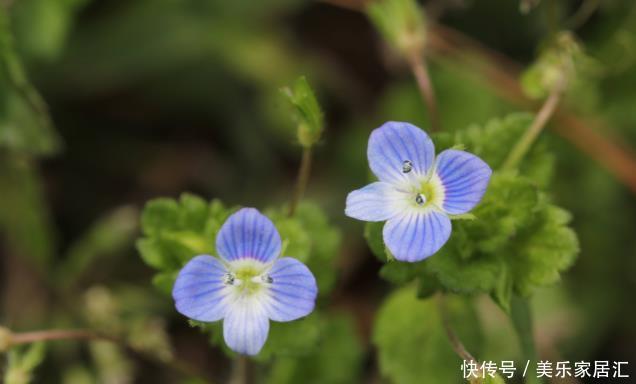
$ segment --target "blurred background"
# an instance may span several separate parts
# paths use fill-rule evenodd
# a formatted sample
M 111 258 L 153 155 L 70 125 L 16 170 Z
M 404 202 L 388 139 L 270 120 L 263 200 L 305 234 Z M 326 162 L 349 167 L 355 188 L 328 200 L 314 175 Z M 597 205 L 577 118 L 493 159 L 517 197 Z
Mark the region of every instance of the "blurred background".
M 356 0 L 305 1 L 301 0 L 240 1 L 160 0 L 3 0 L 0 35 L 2 70 L 0 74 L 0 324 L 14 331 L 86 327 L 127 334 L 169 361 L 175 356 L 190 363 L 204 376 L 223 383 L 231 371 L 228 358 L 174 311 L 171 299 L 151 286 L 152 272 L 135 250 L 140 210 L 148 199 L 164 196 L 176 198 L 185 191 L 232 205 L 259 206 L 286 204 L 292 193 L 301 152 L 291 114 L 278 89 L 304 74 L 315 89 L 325 115 L 326 130 L 314 153 L 314 164 L 306 196 L 324 209 L 331 223 L 342 229 L 342 243 L 332 262 L 337 278 L 332 294 L 322 304 L 326 311 L 342 316 L 348 358 L 322 361 L 321 368 L 348 373 L 321 379 L 319 373 L 307 374 L 304 382 L 383 383 L 371 338 L 374 313 L 392 286 L 377 276 L 382 263 L 372 256 L 363 237 L 363 224 L 343 216 L 346 193 L 367 183 L 366 143 L 371 130 L 388 120 L 406 120 L 426 129 L 430 121 L 409 69 L 383 42 Z M 524 98 L 517 83 L 520 70 L 536 58 L 537 51 L 550 32 L 567 27 L 573 30 L 597 68 L 595 75 L 562 109 L 564 123 L 547 130 L 543 139 L 556 158 L 551 193 L 554 201 L 573 213 L 573 226 L 579 236 L 581 252 L 575 266 L 564 275 L 562 283 L 534 295 L 535 331 L 540 356 L 550 360 L 629 361 L 633 377 L 636 360 L 636 306 L 636 183 L 632 174 L 636 139 L 636 7 L 632 0 L 511 1 L 431 0 L 423 2 L 429 26 L 427 55 L 444 131 L 453 132 L 516 111 L 535 111 L 536 105 Z M 48 344 L 46 357 L 32 380 L 44 383 L 130 383 L 183 382 L 181 373 L 109 343 L 59 342 Z M 476 300 L 485 335 L 485 357 L 514 359 L 512 332 L 497 307 L 485 297 Z M 299 382 L 281 374 L 261 381 Z

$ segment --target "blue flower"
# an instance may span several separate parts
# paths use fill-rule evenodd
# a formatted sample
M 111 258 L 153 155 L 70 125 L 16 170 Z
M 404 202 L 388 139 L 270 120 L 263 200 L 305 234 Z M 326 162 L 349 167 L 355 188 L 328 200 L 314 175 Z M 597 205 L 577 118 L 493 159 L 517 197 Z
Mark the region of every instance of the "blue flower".
M 242 354 L 255 355 L 261 350 L 268 336 L 269 321 L 288 322 L 305 316 L 313 311 L 317 293 L 316 280 L 308 268 L 296 259 L 288 257 L 277 258 L 281 251 L 281 237 L 272 222 L 255 208 L 244 208 L 230 216 L 220 229 L 216 239 L 216 246 L 220 259 L 207 255 L 196 256 L 187 263 L 180 272 L 172 289 L 177 311 L 192 319 L 205 322 L 223 321 L 223 333 L 226 344 L 234 351 Z
M 397 260 L 415 262 L 433 255 L 447 242 L 451 232 L 451 222 L 449 216 L 468 212 L 480 201 L 488 185 L 492 171 L 486 163 L 475 155 L 459 150 L 449 149 L 442 152 L 435 158 L 434 144 L 425 132 L 413 125 L 402 122 L 388 122 L 371 132 L 367 152 L 370 168 L 379 180 L 350 193 L 347 198 L 345 213 L 352 218 L 373 222 L 386 221 L 383 230 L 384 243 Z

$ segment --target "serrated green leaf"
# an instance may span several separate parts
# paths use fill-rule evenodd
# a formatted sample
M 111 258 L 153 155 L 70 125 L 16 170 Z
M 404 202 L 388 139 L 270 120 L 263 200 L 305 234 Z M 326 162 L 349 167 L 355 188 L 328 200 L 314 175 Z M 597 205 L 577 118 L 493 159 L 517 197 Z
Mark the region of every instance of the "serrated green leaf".
M 189 194 L 183 193 L 178 201 L 168 198 L 160 198 L 149 201 L 146 205 L 141 216 L 141 224 L 145 237 L 137 240 L 136 245 L 143 260 L 150 266 L 164 273 L 173 273 L 177 271 L 188 261 L 195 256 L 202 254 L 216 255 L 215 242 L 217 232 L 232 210 L 225 208 L 220 201 L 214 200 L 209 204 L 199 197 Z
M 531 124 L 533 116 L 526 113 L 513 113 L 502 118 L 492 119 L 482 126 L 473 125 L 464 130 L 458 131 L 454 135 L 444 134 L 436 135 L 436 149 L 452 147 L 456 143 L 462 143 L 466 146 L 466 150 L 479 156 L 493 169 L 499 169 L 506 159 L 511 149 Z M 539 186 L 547 186 L 552 176 L 554 158 L 547 150 L 545 144 L 540 139 L 528 153 L 526 160 L 520 165 L 519 173 L 526 176 Z
M 570 220 L 570 214 L 566 211 L 553 205 L 546 205 L 540 214 L 535 225 L 525 233 L 520 234 L 519 241 L 515 244 L 514 251 L 517 257 L 509 258 L 516 291 L 523 296 L 530 294 L 536 287 L 550 284 L 556 282 L 560 277 L 560 272 L 570 267 L 573 263 L 579 251 L 578 240 L 573 230 L 567 226 Z
M 178 228 L 178 224 L 179 208 L 178 204 L 175 200 L 168 198 L 158 198 L 147 202 L 141 216 L 141 223 L 142 229 L 145 235 L 152 236 L 157 235 L 164 231 L 175 230 Z

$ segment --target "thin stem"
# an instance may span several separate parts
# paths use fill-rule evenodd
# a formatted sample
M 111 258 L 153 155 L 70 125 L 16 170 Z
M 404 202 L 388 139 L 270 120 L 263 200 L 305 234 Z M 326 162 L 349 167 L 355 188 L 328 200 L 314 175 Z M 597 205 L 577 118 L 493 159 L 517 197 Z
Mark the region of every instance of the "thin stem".
M 515 168 L 519 162 L 526 154 L 556 110 L 565 89 L 565 77 L 562 75 L 537 114 L 531 125 L 510 152 L 502 167 L 503 170 L 509 170 Z
M 479 364 L 478 360 L 468 351 L 452 328 L 449 317 L 444 304 L 444 299 L 443 294 L 440 293 L 438 296 L 438 305 L 441 319 L 443 326 L 448 338 L 452 348 L 455 352 L 462 360 L 467 361 L 473 361 L 478 364 Z
M 19 333 L 13 333 L 10 339 L 11 345 L 15 345 L 26 344 L 41 341 L 64 340 L 103 340 L 118 343 L 121 341 L 116 338 L 89 330 L 44 330 L 42 331 L 38 331 Z
M 230 379 L 229 384 L 248 384 L 251 382 L 250 375 L 250 370 L 251 366 L 249 358 L 245 356 L 241 355 L 236 358 L 233 365 L 232 374 Z
M 421 95 L 425 103 L 429 116 L 431 124 L 431 131 L 439 131 L 440 129 L 439 117 L 436 98 L 430 77 L 426 61 L 420 52 L 416 52 L 409 57 L 408 61 L 412 72 L 415 78 Z
M 290 203 L 288 215 L 290 218 L 294 215 L 298 204 L 302 198 L 306 189 L 311 171 L 312 151 L 311 147 L 304 147 L 303 150 L 301 161 L 299 168 L 297 180 L 294 192 L 294 194 Z
M 117 344 L 131 354 L 135 355 L 143 360 L 151 362 L 161 366 L 167 366 L 174 371 L 188 377 L 196 377 L 206 382 L 211 382 L 210 379 L 190 365 L 174 358 L 167 361 L 156 356 L 128 343 L 124 340 L 118 337 L 91 330 L 77 329 L 72 329 L 68 330 L 47 330 L 18 333 L 11 333 L 9 339 L 9 347 L 12 346 L 26 344 L 43 341 L 70 340 L 99 341 L 105 341 Z
M 518 336 L 521 348 L 523 359 L 527 361 L 538 361 L 534 338 L 531 307 L 528 300 L 514 295 L 511 301 L 511 311 L 510 316 L 514 328 Z M 542 380 L 537 377 L 529 374 L 524 381 L 528 384 L 541 384 Z
M 600 4 L 600 0 L 584 0 L 573 16 L 565 23 L 570 29 L 575 30 L 585 24 L 598 8 Z

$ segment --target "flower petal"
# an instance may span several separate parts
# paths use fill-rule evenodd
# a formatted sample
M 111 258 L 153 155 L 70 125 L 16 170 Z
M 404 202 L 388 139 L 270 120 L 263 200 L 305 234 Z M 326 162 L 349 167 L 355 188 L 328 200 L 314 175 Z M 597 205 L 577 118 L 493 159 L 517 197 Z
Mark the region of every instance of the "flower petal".
M 223 280 L 226 270 L 220 261 L 209 255 L 199 255 L 189 261 L 179 273 L 175 282 L 172 293 L 178 312 L 194 320 L 210 322 L 219 320 L 225 316 L 229 291 Z
M 401 122 L 387 122 L 372 132 L 369 141 L 367 152 L 370 168 L 380 181 L 401 185 L 408 181 L 413 175 L 425 175 L 434 163 L 434 144 L 425 132 L 412 124 Z M 413 169 L 408 173 L 403 172 L 404 161 L 409 161 Z
M 369 221 L 384 221 L 403 212 L 407 208 L 408 196 L 405 192 L 398 191 L 392 184 L 382 182 L 375 182 L 348 194 L 346 202 L 345 214 L 350 217 L 360 220 Z
M 386 245 L 396 259 L 401 261 L 414 262 L 422 260 L 434 254 L 445 244 L 449 237 L 451 232 L 451 225 L 450 220 L 444 213 L 436 211 L 430 210 L 425 212 L 409 212 L 394 218 L 388 220 L 383 229 L 383 237 Z
M 240 354 L 255 355 L 259 353 L 267 338 L 269 330 L 269 320 L 266 313 L 263 301 L 263 297 L 258 295 L 250 297 L 242 296 L 232 303 L 228 309 L 228 313 L 223 322 L 223 329 L 224 339 L 226 343 L 231 349 Z
M 482 198 L 488 185 L 492 171 L 490 167 L 485 162 L 475 155 L 462 151 L 449 149 L 441 152 L 437 158 L 436 165 L 436 171 L 441 180 L 445 190 L 445 196 L 443 205 L 443 209 L 450 214 L 461 214 L 470 211 Z
M 269 289 L 270 299 L 267 308 L 268 317 L 272 320 L 281 322 L 290 321 L 306 316 L 313 311 L 318 290 L 315 278 L 308 268 L 302 262 L 290 257 L 285 257 L 276 261 L 269 272 L 272 282 Z
M 251 258 L 266 263 L 274 259 L 279 255 L 281 248 L 281 238 L 273 223 L 269 219 L 254 208 L 243 208 L 238 211 L 229 217 L 221 228 L 217 236 L 216 242 L 217 250 L 220 256 L 227 261 L 231 261 L 243 258 Z

